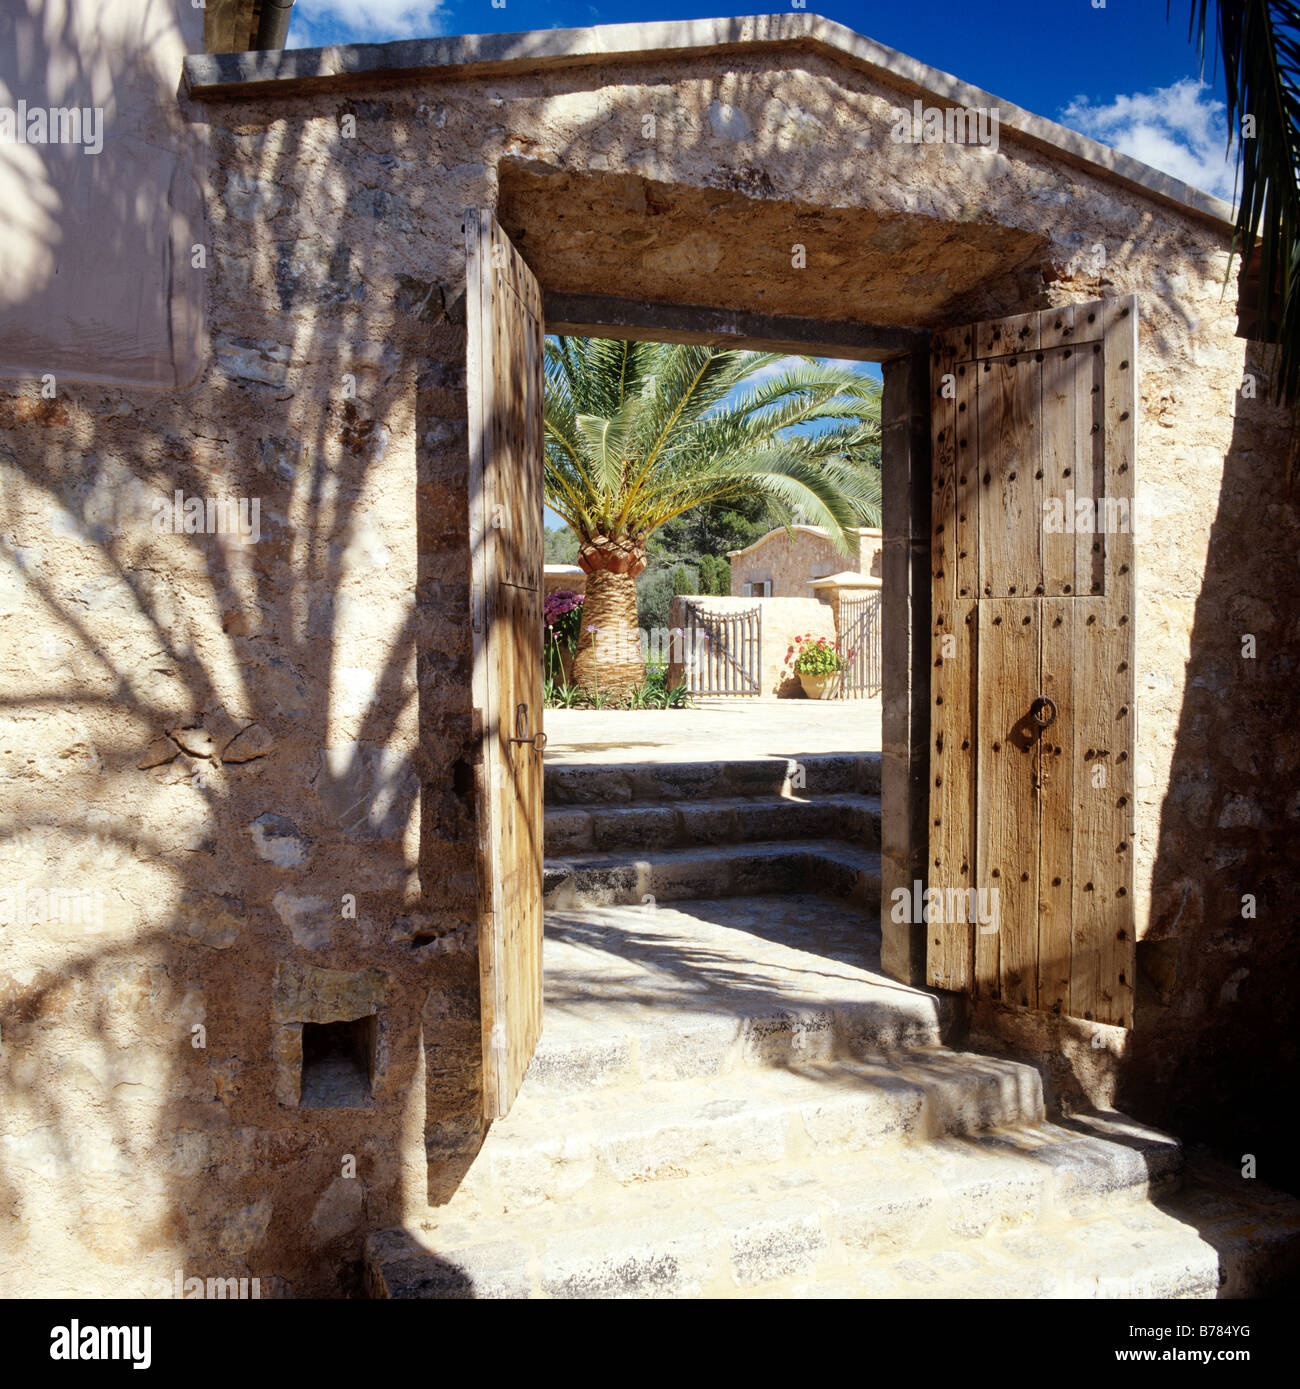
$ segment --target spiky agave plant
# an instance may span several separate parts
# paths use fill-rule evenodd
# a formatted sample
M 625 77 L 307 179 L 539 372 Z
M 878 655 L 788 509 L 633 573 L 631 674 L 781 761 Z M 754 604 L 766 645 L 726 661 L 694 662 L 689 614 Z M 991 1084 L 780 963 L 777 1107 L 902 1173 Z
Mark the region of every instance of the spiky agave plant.
M 546 343 L 545 500 L 579 536 L 578 563 L 588 577 L 574 676 L 581 686 L 619 693 L 641 684 L 645 675 L 637 638 L 636 578 L 646 567 L 646 540 L 658 526 L 705 502 L 762 496 L 774 524 L 789 524 L 796 518 L 825 528 L 837 547 L 849 552 L 847 527 L 879 523 L 880 384 L 845 368 L 803 357 L 771 379 L 752 382 L 756 374 L 785 359 L 784 354 L 743 352 L 705 347 L 562 337 Z M 799 432 L 808 423 L 821 426 L 817 431 Z

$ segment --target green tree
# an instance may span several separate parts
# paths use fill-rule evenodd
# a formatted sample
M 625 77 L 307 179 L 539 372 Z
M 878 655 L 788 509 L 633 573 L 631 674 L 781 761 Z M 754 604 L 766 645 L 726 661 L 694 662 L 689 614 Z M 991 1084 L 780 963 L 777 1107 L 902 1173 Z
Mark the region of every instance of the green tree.
M 648 631 L 668 628 L 673 594 L 671 571 L 662 567 L 646 570 L 637 583 L 637 609 L 639 626 Z
M 740 499 L 736 503 L 711 501 L 665 523 L 658 533 L 667 547 L 677 553 L 722 556 L 730 550 L 742 549 L 769 530 L 771 523 L 766 498 L 760 497 Z
M 722 596 L 728 595 L 730 591 L 730 565 L 728 560 L 722 556 L 707 554 L 700 556 L 699 564 L 702 591 L 707 594 Z
M 621 691 L 641 683 L 645 674 L 636 640 L 637 576 L 645 570 L 651 533 L 694 510 L 714 503 L 761 507 L 765 526 L 800 519 L 825 527 L 838 547 L 849 553 L 846 527 L 879 523 L 879 383 L 848 369 L 804 357 L 774 378 L 751 386 L 730 402 L 727 396 L 783 354 L 581 338 L 548 340 L 546 351 L 545 484 L 547 502 L 573 529 L 579 541 L 577 561 L 588 575 L 582 632 L 575 660 L 575 680 L 586 688 Z
M 572 564 L 576 562 L 578 549 L 577 537 L 568 526 L 553 528 L 544 528 L 544 562 L 548 564 Z

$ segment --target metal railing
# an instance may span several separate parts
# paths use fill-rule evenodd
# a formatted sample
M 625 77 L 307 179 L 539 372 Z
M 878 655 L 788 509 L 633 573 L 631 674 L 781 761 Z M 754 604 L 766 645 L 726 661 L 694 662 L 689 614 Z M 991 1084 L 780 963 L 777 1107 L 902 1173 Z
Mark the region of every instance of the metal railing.
M 854 653 L 841 677 L 839 698 L 864 698 L 880 694 L 883 685 L 881 635 L 882 596 L 879 590 L 841 597 L 839 607 L 839 644 L 841 649 Z
M 761 606 L 733 612 L 711 611 L 687 600 L 684 606 L 687 686 L 691 696 L 757 696 L 761 694 L 762 659 Z

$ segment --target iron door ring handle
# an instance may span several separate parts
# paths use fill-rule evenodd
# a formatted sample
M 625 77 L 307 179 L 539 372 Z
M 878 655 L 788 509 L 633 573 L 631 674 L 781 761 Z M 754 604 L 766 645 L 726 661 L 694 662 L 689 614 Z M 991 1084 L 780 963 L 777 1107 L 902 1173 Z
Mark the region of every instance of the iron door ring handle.
M 1056 719 L 1058 712 L 1057 706 L 1051 698 L 1044 696 L 1038 696 L 1031 706 L 1030 714 L 1036 724 L 1043 729 L 1051 725 Z

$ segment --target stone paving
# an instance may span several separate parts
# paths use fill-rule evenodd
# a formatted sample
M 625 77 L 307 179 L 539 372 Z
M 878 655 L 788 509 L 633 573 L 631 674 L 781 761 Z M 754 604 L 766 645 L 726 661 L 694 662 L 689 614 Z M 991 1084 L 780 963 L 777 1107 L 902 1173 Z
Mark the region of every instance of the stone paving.
M 881 704 L 879 700 L 737 699 L 702 699 L 686 710 L 617 710 L 545 709 L 543 726 L 548 739 L 545 755 L 546 765 L 611 762 L 678 762 L 799 757 L 812 754 L 840 752 L 878 752 L 881 747 Z
M 953 997 L 909 987 L 879 973 L 880 936 L 872 916 L 858 907 L 816 895 L 791 894 L 648 906 L 589 907 L 547 913 L 544 958 L 546 1025 L 542 1048 L 548 1052 L 564 1036 L 600 1023 L 612 1031 L 643 1018 L 662 1028 L 672 1016 L 682 1025 L 716 1017 L 734 1032 L 737 1018 L 786 1014 L 797 1029 L 797 1018 L 815 1019 L 814 1028 L 841 1008 L 888 1013 L 892 1026 L 906 1028 L 914 1045 L 938 1045 L 953 1013 Z M 805 1036 L 801 1049 L 805 1055 L 813 1040 Z

